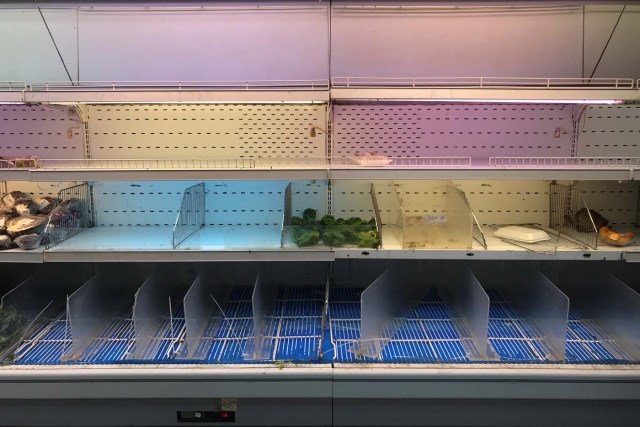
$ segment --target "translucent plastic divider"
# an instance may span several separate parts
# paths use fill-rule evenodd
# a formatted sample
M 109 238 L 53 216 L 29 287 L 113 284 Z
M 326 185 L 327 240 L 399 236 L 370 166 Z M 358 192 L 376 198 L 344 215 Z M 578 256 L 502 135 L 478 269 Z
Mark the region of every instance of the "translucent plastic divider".
M 11 293 L 33 274 L 33 269 L 31 266 L 18 264 L 0 264 L 0 295 L 2 295 L 2 301 L 0 304 L 0 360 L 2 360 L 7 353 L 11 352 L 12 348 L 20 338 L 25 324 L 21 313 L 20 306 L 16 307 L 14 303 L 20 303 L 23 301 L 12 301 L 6 299 L 7 293 Z
M 174 249 L 196 232 L 205 226 L 205 194 L 206 192 L 204 183 L 200 183 L 185 189 L 182 199 L 179 213 L 174 224 L 172 236 L 172 245 Z
M 268 315 L 273 309 L 277 295 L 278 289 L 277 283 L 269 281 L 265 276 L 265 271 L 261 268 L 256 281 L 252 296 L 253 328 L 253 333 L 247 344 L 244 356 L 245 360 L 272 360 L 272 346 L 271 339 L 266 335 L 272 322 Z
M 380 219 L 381 242 L 384 248 L 402 248 L 403 244 L 404 224 L 401 204 L 393 181 L 385 181 L 383 182 L 376 182 L 372 184 L 372 191 L 375 196 L 376 205 L 375 207 Z
M 279 321 L 286 314 L 276 311 L 276 304 L 280 290 L 284 287 L 303 287 L 315 285 L 321 285 L 325 287 L 320 298 L 326 305 L 328 274 L 328 265 L 323 262 L 265 262 L 260 264 L 260 270 L 258 274 L 252 296 L 253 334 L 248 340 L 245 350 L 244 359 L 249 361 L 256 360 L 276 360 L 276 343 L 279 335 L 276 327 Z M 318 315 L 321 321 L 327 308 L 323 306 L 321 311 Z M 320 347 L 317 351 L 319 356 Z
M 548 278 L 538 270 L 538 263 L 515 261 L 480 261 L 469 263 L 473 273 L 487 292 L 496 292 L 500 304 L 504 303 L 508 306 L 498 320 L 502 320 L 519 330 L 520 335 L 516 338 L 529 348 L 534 359 L 541 361 L 562 361 L 565 357 L 565 348 L 569 307 L 569 298 Z M 525 322 L 528 327 L 521 326 L 519 322 Z M 501 337 L 507 339 L 512 339 L 515 337 Z M 527 331 L 529 326 L 533 331 Z
M 169 318 L 170 328 L 173 324 L 173 313 L 183 298 L 192 279 L 189 272 L 190 265 L 186 264 L 154 264 L 152 272 L 135 294 L 133 309 L 133 316 L 135 335 L 135 350 L 127 357 L 135 359 L 153 359 L 158 351 L 165 331 L 160 325 Z M 171 333 L 173 338 L 177 340 L 179 332 Z
M 206 264 L 200 267 L 200 271 L 184 298 L 184 304 L 186 331 L 186 347 L 180 356 L 192 359 L 203 359 L 207 357 L 211 337 L 205 336 L 207 326 L 212 322 L 214 331 L 230 317 L 225 311 L 233 287 L 240 285 L 254 285 L 258 272 L 258 263 L 247 262 L 249 263 L 220 263 Z
M 497 357 L 488 344 L 489 298 L 477 279 L 465 263 L 457 261 L 430 261 L 429 270 L 432 274 L 431 282 L 443 291 L 449 299 L 448 303 L 452 304 L 463 325 L 464 329 L 469 333 L 469 337 L 461 338 L 461 342 L 471 359 L 476 360 L 492 359 Z
M 452 181 L 444 180 L 431 180 L 429 181 L 395 181 L 393 185 L 401 205 L 402 219 L 402 248 L 411 249 L 415 248 L 440 249 L 468 249 L 472 247 L 474 220 L 469 204 L 464 193 L 453 185 Z M 380 208 L 383 212 L 387 207 L 380 203 Z
M 380 356 L 384 348 L 400 328 L 409 314 L 421 300 L 429 289 L 429 284 L 425 277 L 419 273 L 420 263 L 399 263 L 390 267 L 361 293 L 361 328 L 360 337 L 349 350 L 358 355 L 371 358 L 376 358 Z
M 608 273 L 597 264 L 582 262 L 562 263 L 559 267 L 559 287 L 570 299 L 571 308 L 594 324 L 603 333 L 602 342 L 616 359 L 635 361 L 640 361 L 640 294 L 612 275 Z
M 69 324 L 71 340 L 71 344 L 64 356 L 64 360 L 80 360 L 91 355 L 89 348 L 98 335 L 108 324 L 124 311 L 133 307 L 134 295 L 136 291 L 150 273 L 150 266 L 136 263 L 137 264 L 100 264 L 96 266 L 96 274 L 69 297 L 67 301 L 67 317 Z
M 38 337 L 29 337 L 37 328 L 53 321 L 65 312 L 66 302 L 66 297 L 78 288 L 90 278 L 93 272 L 91 264 L 79 263 L 75 264 L 45 264 L 39 267 L 32 276 L 2 296 L 2 309 L 9 308 L 17 315 L 19 328 L 14 332 L 13 339 L 0 343 L 0 359 L 3 349 L 7 349 L 27 337 L 31 338 L 28 343 L 21 343 L 19 347 L 19 353 L 24 354 L 40 343 Z M 0 335 L 6 336 L 7 334 L 0 330 Z

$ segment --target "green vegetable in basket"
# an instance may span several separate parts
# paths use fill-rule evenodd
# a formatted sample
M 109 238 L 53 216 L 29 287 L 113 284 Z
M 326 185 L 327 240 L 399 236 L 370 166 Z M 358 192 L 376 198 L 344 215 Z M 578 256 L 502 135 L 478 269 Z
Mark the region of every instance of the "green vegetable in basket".
M 369 231 L 365 232 L 361 232 L 357 233 L 360 240 L 358 243 L 358 247 L 367 247 L 374 248 L 378 246 L 379 242 L 378 235 L 376 231 Z
M 356 217 L 350 217 L 344 222 L 348 225 L 360 225 L 362 221 L 360 218 Z
M 345 243 L 347 244 L 354 245 L 358 245 L 361 239 L 360 238 L 355 230 L 351 227 L 347 226 L 342 226 L 344 227 L 339 227 L 339 231 L 341 232 L 345 239 Z
M 322 236 L 322 240 L 325 245 L 332 246 L 342 246 L 345 242 L 345 236 L 341 232 L 334 228 L 329 229 L 325 230 Z
M 310 208 L 308 208 L 303 211 L 303 218 L 307 220 L 310 219 L 315 220 L 317 215 L 317 210 Z
M 305 220 L 301 218 L 296 216 L 292 216 L 291 221 L 291 225 L 296 226 L 300 226 L 305 224 Z
M 332 215 L 325 215 L 321 218 L 320 223 L 321 224 L 326 226 L 328 225 L 332 225 L 336 224 L 336 220 L 334 216 Z
M 300 247 L 306 246 L 310 246 L 314 245 L 318 243 L 320 239 L 320 232 L 317 230 L 306 230 L 298 233 L 294 232 L 293 239 L 295 244 Z

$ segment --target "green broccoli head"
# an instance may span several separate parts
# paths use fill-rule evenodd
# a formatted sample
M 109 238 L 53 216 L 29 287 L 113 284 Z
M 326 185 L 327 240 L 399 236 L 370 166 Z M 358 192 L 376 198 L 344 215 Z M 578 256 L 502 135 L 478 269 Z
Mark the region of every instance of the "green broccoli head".
M 320 223 L 320 224 L 325 225 L 334 225 L 336 222 L 336 220 L 334 216 L 332 215 L 325 215 L 321 218 Z
M 322 236 L 322 240 L 325 245 L 332 246 L 342 246 L 345 242 L 345 236 L 341 232 L 334 228 L 325 230 Z
M 302 230 L 299 232 L 294 231 L 293 236 L 294 243 L 299 247 L 310 246 L 316 245 L 320 239 L 320 232 L 317 230 Z
M 303 211 L 303 218 L 306 219 L 310 219 L 315 220 L 317 215 L 317 210 L 310 208 L 308 208 Z

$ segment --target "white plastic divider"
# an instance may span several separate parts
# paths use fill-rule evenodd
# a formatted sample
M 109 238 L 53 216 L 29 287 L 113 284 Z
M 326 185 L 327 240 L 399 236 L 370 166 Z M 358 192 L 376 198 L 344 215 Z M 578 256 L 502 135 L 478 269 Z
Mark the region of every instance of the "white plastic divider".
M 278 319 L 274 310 L 280 286 L 307 286 L 320 284 L 328 286 L 327 276 L 328 272 L 326 264 L 321 262 L 285 262 L 283 263 L 261 263 L 252 298 L 253 322 L 253 333 L 247 344 L 244 356 L 244 360 L 273 360 L 275 339 L 274 328 Z M 327 312 L 325 306 L 323 313 Z
M 271 324 L 268 314 L 274 307 L 277 294 L 277 286 L 263 278 L 264 273 L 261 271 L 258 275 L 252 296 L 253 324 L 253 334 L 247 343 L 245 355 L 245 360 L 266 360 L 271 359 L 271 341 L 266 336 Z
M 591 263 L 576 262 L 558 264 L 559 270 L 557 285 L 569 297 L 572 309 L 576 310 L 581 316 L 595 323 L 604 334 L 609 343 L 613 342 L 620 349 L 608 348 L 612 354 L 624 360 L 640 361 L 640 298 L 640 294 L 599 266 Z M 622 354 L 616 354 L 622 350 Z
M 380 356 L 384 348 L 400 328 L 408 315 L 428 292 L 429 284 L 425 277 L 420 274 L 415 274 L 415 269 L 420 267 L 420 263 L 404 264 L 399 263 L 390 267 L 371 284 L 361 295 L 361 328 L 360 339 L 355 342 L 349 351 L 365 357 L 376 358 Z
M 174 265 L 170 264 L 155 264 L 152 272 L 135 294 L 133 309 L 133 316 L 135 335 L 135 350 L 127 356 L 133 359 L 153 359 L 157 352 L 163 337 L 158 335 L 166 332 L 161 326 L 163 321 L 168 318 L 173 323 L 173 315 L 174 305 L 183 298 L 192 280 L 189 273 L 189 264 Z
M 224 311 L 233 287 L 239 285 L 255 284 L 259 264 L 250 262 L 240 263 L 224 263 L 206 264 L 201 267 L 198 275 L 184 298 L 184 306 L 186 330 L 186 348 L 183 347 L 182 357 L 193 359 L 205 359 L 210 347 L 206 345 L 205 333 L 208 325 L 213 321 L 215 330 L 220 323 L 226 321 L 227 316 Z
M 69 297 L 67 301 L 67 317 L 69 324 L 71 339 L 71 344 L 63 356 L 64 360 L 79 360 L 87 356 L 87 351 L 96 337 L 106 325 L 128 307 L 132 307 L 135 291 L 142 284 L 149 273 L 149 265 L 136 263 L 128 264 L 115 265 L 97 264 L 96 269 L 96 274 Z
M 556 287 L 552 281 L 538 271 L 538 264 L 510 260 L 512 261 L 482 261 L 469 263 L 474 274 L 485 289 L 493 289 L 499 292 L 500 296 L 517 310 L 529 324 L 535 333 L 535 337 L 522 337 L 539 340 L 542 345 L 543 360 L 563 361 L 565 357 L 565 348 L 569 307 L 569 298 Z
M 78 288 L 91 277 L 93 270 L 90 264 L 81 263 L 75 264 L 44 264 L 37 269 L 36 273 L 2 296 L 1 307 L 6 308 L 10 307 L 19 315 L 20 321 L 19 335 L 9 344 L 14 344 L 33 333 L 39 326 L 46 322 L 54 319 L 64 312 L 66 304 L 66 297 Z M 38 343 L 37 339 L 30 341 L 25 348 L 21 348 L 20 352 L 23 354 Z M 0 359 L 2 359 L 2 351 L 0 347 Z M 12 345 L 5 345 L 5 349 Z
M 470 337 L 461 338 L 462 344 L 471 359 L 478 360 L 494 359 L 496 355 L 488 344 L 489 298 L 477 279 L 465 263 L 452 261 L 430 261 L 429 271 L 434 275 L 430 280 L 433 284 L 442 289 L 450 301 L 446 301 L 453 306 Z

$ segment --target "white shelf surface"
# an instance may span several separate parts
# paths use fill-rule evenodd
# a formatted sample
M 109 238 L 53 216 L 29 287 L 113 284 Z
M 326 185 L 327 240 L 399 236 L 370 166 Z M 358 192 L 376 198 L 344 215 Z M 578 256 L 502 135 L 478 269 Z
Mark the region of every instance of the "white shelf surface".
M 40 263 L 44 262 L 44 246 L 40 246 L 39 248 L 32 250 L 23 250 L 18 248 L 14 249 L 4 250 L 0 251 L 0 262 L 30 263 Z
M 640 253 L 640 234 L 635 238 L 631 245 L 624 247 L 616 247 L 600 244 L 596 251 L 562 239 L 556 250 L 548 250 L 545 245 L 537 251 L 508 243 L 487 233 L 486 238 L 487 250 L 474 240 L 471 249 L 404 249 L 385 226 L 382 231 L 383 245 L 380 249 L 364 248 L 333 248 L 322 246 L 298 248 L 285 242 L 285 248 L 280 248 L 280 227 L 230 226 L 225 227 L 206 227 L 195 233 L 174 249 L 171 242 L 173 227 L 98 227 L 86 230 L 64 242 L 44 252 L 44 262 L 83 261 L 166 261 L 267 260 L 330 261 L 337 258 L 424 259 L 513 259 L 536 260 L 621 260 L 628 254 L 630 259 Z M 43 248 L 35 251 L 12 250 L 0 252 L 0 260 L 7 262 L 43 262 Z
M 453 158 L 389 158 L 392 163 L 388 165 L 356 165 L 350 158 L 328 159 L 324 158 L 242 159 L 141 159 L 41 160 L 41 167 L 32 169 L 0 169 L 0 180 L 45 182 L 64 181 L 207 180 L 293 180 L 336 179 L 378 180 L 391 179 L 445 179 L 578 180 L 626 181 L 640 179 L 640 158 L 618 159 L 592 158 L 541 158 L 511 158 L 487 159 Z
M 486 250 L 479 242 L 473 240 L 471 249 L 405 249 L 388 227 L 382 227 L 382 247 L 378 249 L 335 249 L 335 258 L 369 258 L 392 259 L 400 258 L 409 259 L 503 259 L 536 260 L 582 260 L 586 259 L 601 260 L 619 260 L 624 259 L 626 253 L 640 253 L 640 229 L 635 229 L 636 236 L 630 245 L 625 247 L 613 247 L 600 242 L 596 251 L 561 238 L 556 250 L 549 250 L 546 245 L 542 245 L 539 250 L 530 249 L 509 243 L 492 235 L 491 229 L 485 230 Z
M 215 261 L 251 260 L 272 261 L 288 260 L 294 261 L 330 261 L 334 259 L 333 251 L 329 248 L 321 247 L 298 249 L 280 248 L 280 234 L 279 227 L 206 227 L 190 236 L 174 250 L 172 244 L 172 226 L 158 227 L 99 227 L 88 229 L 52 248 L 45 253 L 45 261 L 50 262 L 85 261 Z

